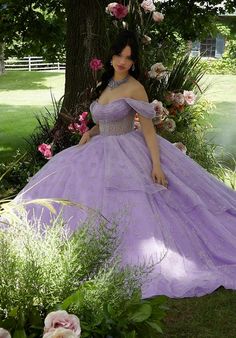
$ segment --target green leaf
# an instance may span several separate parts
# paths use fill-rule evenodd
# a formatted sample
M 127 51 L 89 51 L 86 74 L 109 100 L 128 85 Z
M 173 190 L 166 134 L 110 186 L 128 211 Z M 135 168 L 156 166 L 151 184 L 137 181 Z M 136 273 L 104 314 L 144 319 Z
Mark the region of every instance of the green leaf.
M 17 307 L 15 307 L 11 309 L 9 313 L 9 317 L 16 317 L 17 315 L 17 311 L 18 311 Z
M 13 338 L 27 338 L 26 334 L 24 329 L 20 329 L 22 330 L 15 330 L 14 335 L 13 333 Z
M 60 307 L 63 311 L 64 310 L 68 309 L 69 306 L 73 304 L 80 305 L 83 301 L 83 296 L 81 290 L 79 290 L 77 291 L 65 299 L 62 303 Z
M 124 338 L 136 338 L 136 331 L 134 330 L 130 332 L 129 332 L 124 335 Z
M 163 333 L 162 329 L 161 328 L 157 323 L 148 321 L 146 323 L 153 329 L 159 333 Z
M 152 308 L 150 304 L 145 303 L 140 305 L 139 305 L 138 309 L 130 316 L 130 320 L 134 322 L 142 322 L 146 320 L 150 317 L 152 312 Z

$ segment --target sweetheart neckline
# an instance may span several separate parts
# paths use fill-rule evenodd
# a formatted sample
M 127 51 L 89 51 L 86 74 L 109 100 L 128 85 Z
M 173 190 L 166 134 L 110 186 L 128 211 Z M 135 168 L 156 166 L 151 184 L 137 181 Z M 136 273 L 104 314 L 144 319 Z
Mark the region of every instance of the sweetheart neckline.
M 97 101 L 99 100 L 95 100 L 96 103 L 101 106 L 106 106 L 111 104 L 117 101 L 119 101 L 125 99 L 129 99 L 136 100 L 128 97 L 122 97 L 114 100 L 112 100 L 112 101 L 105 104 L 102 104 Z M 136 101 L 138 101 L 137 99 Z
M 99 105 L 99 106 L 104 107 L 109 105 L 115 102 L 123 100 L 130 100 L 135 101 L 140 103 L 145 104 L 151 105 L 151 103 L 147 101 L 134 99 L 135 98 L 125 97 L 121 97 L 119 98 L 114 100 L 106 104 L 102 104 L 98 102 L 98 100 L 93 101 Z

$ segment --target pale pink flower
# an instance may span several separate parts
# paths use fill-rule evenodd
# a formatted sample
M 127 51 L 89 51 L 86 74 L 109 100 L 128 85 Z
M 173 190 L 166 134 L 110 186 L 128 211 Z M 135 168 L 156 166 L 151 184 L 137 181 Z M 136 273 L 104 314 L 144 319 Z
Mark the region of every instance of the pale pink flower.
M 187 150 L 186 146 L 181 142 L 177 142 L 172 144 L 174 145 L 185 154 L 186 154 Z
M 80 333 L 79 335 L 72 331 L 73 330 L 62 328 L 56 328 L 58 329 L 54 329 L 43 335 L 43 338 L 78 338 L 80 337 Z
M 38 146 L 38 151 L 40 151 L 46 159 L 51 159 L 53 155 L 52 151 L 51 146 L 50 144 L 46 144 L 44 143 Z
M 97 71 L 103 68 L 103 65 L 101 60 L 96 58 L 93 58 L 90 62 L 90 68 L 95 71 Z
M 106 12 L 107 14 L 111 14 L 112 16 L 112 11 L 114 7 L 119 3 L 116 2 L 112 2 L 111 4 L 110 2 L 106 8 Z
M 184 95 L 183 94 L 179 92 L 180 93 L 175 93 L 174 96 L 174 101 L 173 99 L 174 103 L 176 103 L 178 105 L 183 105 L 185 101 Z
M 149 76 L 149 77 L 154 78 L 159 80 L 165 76 L 166 76 L 166 69 L 163 65 L 162 63 L 157 63 L 151 66 L 151 70 L 148 72 Z
M 183 93 L 186 104 L 191 105 L 193 105 L 194 104 L 196 100 L 196 95 L 192 92 L 194 91 L 185 91 L 184 89 L 184 93 Z
M 135 130 L 140 129 L 141 129 L 141 125 L 139 121 L 134 121 L 134 128 Z
M 163 21 L 164 17 L 165 16 L 161 13 L 156 11 L 154 13 L 153 11 L 152 17 L 154 21 L 159 23 Z
M 161 101 L 155 100 L 150 104 L 153 106 L 156 113 L 156 116 L 162 116 L 163 114 L 163 108 L 164 110 L 163 105 L 163 103 Z
M 163 115 L 168 116 L 169 114 L 169 110 L 168 109 L 164 107 L 163 110 Z
M 153 2 L 153 0 L 144 0 L 141 4 L 140 6 L 144 9 L 145 12 L 151 12 L 155 11 L 156 8 Z
M 175 130 L 176 126 L 176 124 L 174 120 L 169 118 L 166 118 L 164 122 L 164 129 L 170 132 L 173 132 Z
M 107 5 L 106 12 L 111 14 L 112 15 L 117 19 L 122 19 L 127 16 L 128 12 L 128 7 L 118 3 L 114 2 Z
M 142 38 L 142 43 L 146 45 L 150 44 L 152 39 L 150 39 L 152 38 L 146 35 L 145 34 Z
M 0 328 L 0 338 L 11 338 L 11 337 L 10 333 L 6 330 L 2 328 Z
M 165 97 L 165 100 L 170 102 L 174 101 L 175 93 L 173 92 L 168 92 Z
M 74 333 L 79 337 L 80 337 L 81 331 L 80 322 L 78 317 L 72 314 L 68 314 L 67 311 L 63 310 L 57 310 L 59 311 L 54 311 L 48 314 L 44 322 L 45 326 L 44 327 L 44 333 L 47 333 L 53 331 L 58 328 L 62 328 L 70 330 Z

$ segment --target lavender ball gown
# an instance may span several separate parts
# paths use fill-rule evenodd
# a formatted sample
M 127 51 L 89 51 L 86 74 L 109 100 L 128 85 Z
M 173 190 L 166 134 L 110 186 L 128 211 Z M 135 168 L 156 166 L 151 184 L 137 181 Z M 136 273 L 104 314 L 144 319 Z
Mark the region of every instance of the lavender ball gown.
M 150 155 L 141 131 L 132 129 L 135 111 L 148 118 L 152 118 L 155 113 L 153 108 L 149 103 L 128 98 L 120 98 L 104 106 L 95 101 L 90 106 L 93 117 L 100 127 L 100 134 L 94 137 L 85 145 L 71 147 L 54 156 L 32 179 L 16 199 L 55 198 L 69 199 L 99 210 L 106 218 L 111 219 L 118 211 L 126 210 L 125 217 L 118 222 L 122 234 L 121 254 L 123 264 L 133 264 L 147 262 L 152 258 L 160 261 L 155 267 L 143 289 L 143 297 L 164 294 L 171 297 L 199 296 L 210 293 L 220 286 L 231 289 L 236 289 L 236 192 L 225 186 L 168 141 L 159 136 L 161 164 L 169 182 L 168 189 L 153 182 L 151 176 L 152 165 Z M 78 221 L 83 217 L 80 209 L 73 207 L 65 207 L 63 212 L 64 218 L 68 219 L 72 231 L 78 226 Z M 34 213 L 40 215 L 43 207 L 35 206 Z M 47 222 L 49 218 L 48 210 L 44 210 L 43 220 Z

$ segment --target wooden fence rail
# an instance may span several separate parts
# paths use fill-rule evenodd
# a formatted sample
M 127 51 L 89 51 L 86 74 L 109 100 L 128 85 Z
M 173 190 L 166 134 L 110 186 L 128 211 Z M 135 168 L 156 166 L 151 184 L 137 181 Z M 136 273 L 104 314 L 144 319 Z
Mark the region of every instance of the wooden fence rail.
M 52 70 L 65 70 L 65 63 L 55 62 L 47 62 L 43 60 L 43 57 L 31 56 L 27 57 L 25 57 L 21 59 L 12 58 L 5 60 L 5 69 L 8 70 L 24 70 L 33 71 Z

